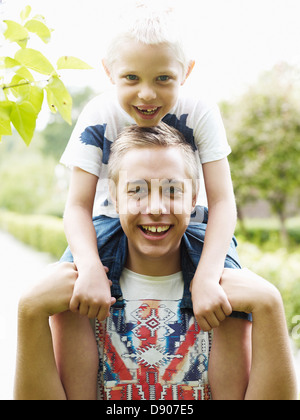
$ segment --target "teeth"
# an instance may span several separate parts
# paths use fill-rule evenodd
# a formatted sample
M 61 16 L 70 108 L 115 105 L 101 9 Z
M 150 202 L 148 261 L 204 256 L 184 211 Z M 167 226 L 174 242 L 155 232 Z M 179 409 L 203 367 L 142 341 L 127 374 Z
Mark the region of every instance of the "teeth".
M 153 233 L 159 233 L 164 232 L 170 229 L 170 225 L 164 226 L 157 226 L 159 227 L 152 226 L 148 226 L 144 225 L 142 226 L 143 230 L 152 232 Z
M 150 109 L 145 109 L 138 107 L 137 108 L 138 110 L 143 113 L 151 115 L 155 113 L 156 112 L 158 108 Z

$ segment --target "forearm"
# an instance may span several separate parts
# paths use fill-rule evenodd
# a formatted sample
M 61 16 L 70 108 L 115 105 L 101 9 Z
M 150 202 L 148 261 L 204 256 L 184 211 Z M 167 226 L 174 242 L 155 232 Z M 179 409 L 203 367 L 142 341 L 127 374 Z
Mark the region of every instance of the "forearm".
M 98 179 L 95 175 L 90 174 L 80 169 L 75 167 L 72 174 L 69 193 L 64 216 L 64 227 L 68 242 L 78 271 L 87 266 L 89 267 L 96 262 L 100 263 L 97 246 L 97 240 L 95 230 L 92 219 L 93 207 Z
M 97 241 L 95 229 L 92 220 L 91 212 L 87 209 L 79 205 L 68 205 L 64 215 L 64 226 L 67 239 L 76 265 L 79 270 L 87 265 L 89 265 L 94 262 L 100 263 L 97 245 Z
M 52 338 L 47 317 L 40 317 L 28 315 L 20 303 L 19 310 L 18 337 L 16 372 L 15 377 L 14 398 L 17 400 L 65 400 L 66 396 L 56 367 L 52 342 Z
M 230 245 L 234 232 L 236 224 L 236 207 L 233 199 L 229 199 L 227 200 L 220 200 L 209 207 L 209 215 L 205 237 L 203 250 L 199 264 L 198 270 L 207 272 L 212 271 L 217 272 L 221 275 L 224 268 L 224 261 Z
M 251 368 L 248 388 L 246 394 L 245 399 L 250 400 L 291 400 L 297 398 L 297 386 L 286 324 L 284 310 L 281 298 L 278 292 L 273 299 L 270 299 L 269 305 L 262 311 L 253 312 L 252 345 L 252 364 Z

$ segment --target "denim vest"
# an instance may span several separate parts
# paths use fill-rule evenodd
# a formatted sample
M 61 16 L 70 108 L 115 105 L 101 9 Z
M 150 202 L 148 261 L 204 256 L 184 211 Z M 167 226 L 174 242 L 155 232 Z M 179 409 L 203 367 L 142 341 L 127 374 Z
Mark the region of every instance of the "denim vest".
M 117 300 L 114 306 L 120 308 L 124 307 L 124 301 L 122 297 L 122 293 L 119 282 L 121 275 L 127 259 L 128 247 L 127 238 L 123 231 L 118 219 L 114 219 L 115 223 L 110 223 L 109 234 L 105 237 L 99 237 L 98 242 L 98 246 L 100 258 L 103 264 L 109 268 L 108 278 L 112 281 L 111 293 Z M 182 300 L 180 305 L 181 309 L 192 310 L 193 306 L 192 304 L 191 293 L 189 289 L 200 259 L 203 247 L 206 228 L 206 223 L 189 224 L 183 236 L 181 243 L 181 265 L 184 283 L 184 290 Z M 225 267 L 230 268 L 237 269 L 241 268 L 236 249 L 237 243 L 234 237 L 225 260 Z M 234 311 L 231 316 L 237 318 L 246 319 L 251 320 L 251 315 Z
M 122 297 L 122 292 L 119 281 L 127 260 L 128 248 L 127 238 L 120 224 L 119 219 L 110 218 L 102 215 L 93 219 L 93 221 L 97 236 L 97 242 L 99 254 L 101 261 L 109 270 L 108 277 L 112 282 L 111 293 L 117 300 L 113 307 L 120 308 L 124 307 L 124 301 Z M 205 212 L 203 219 L 203 223 L 191 223 L 187 228 L 182 238 L 180 251 L 181 257 L 181 265 L 184 283 L 184 290 L 180 308 L 187 310 L 192 310 L 193 306 L 192 304 L 191 293 L 189 289 L 200 259 L 203 247 L 207 222 L 207 212 Z M 225 260 L 224 267 L 237 269 L 241 268 L 238 256 L 236 249 L 237 243 L 234 237 L 231 242 L 229 250 Z M 72 255 L 68 247 L 60 261 L 73 261 Z M 232 316 L 236 318 L 248 319 L 251 320 L 251 315 L 241 313 L 233 312 Z

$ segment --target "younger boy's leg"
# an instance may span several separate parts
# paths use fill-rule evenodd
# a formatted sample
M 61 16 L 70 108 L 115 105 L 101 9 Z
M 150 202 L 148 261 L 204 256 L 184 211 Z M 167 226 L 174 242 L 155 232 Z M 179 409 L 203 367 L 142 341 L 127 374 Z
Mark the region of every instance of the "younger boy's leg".
M 53 340 L 53 344 L 56 362 L 58 371 L 68 399 L 71 400 L 95 400 L 97 396 L 98 352 L 94 333 L 89 320 L 86 316 L 81 316 L 78 314 L 69 311 L 52 316 L 50 321 Z

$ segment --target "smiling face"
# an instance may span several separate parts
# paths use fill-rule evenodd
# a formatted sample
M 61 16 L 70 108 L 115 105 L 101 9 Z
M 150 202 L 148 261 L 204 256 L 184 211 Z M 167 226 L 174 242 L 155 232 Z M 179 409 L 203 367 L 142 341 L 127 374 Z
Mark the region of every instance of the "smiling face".
M 152 45 L 148 45 L 131 40 L 127 40 L 122 43 L 118 56 L 114 62 L 111 71 L 106 70 L 113 83 L 116 84 L 119 102 L 122 107 L 135 121 L 139 126 L 146 127 L 157 125 L 160 121 L 175 105 L 178 97 L 179 88 L 185 81 L 183 66 L 178 60 L 174 51 L 171 47 L 165 44 Z M 188 73 L 192 70 L 192 66 Z
M 120 221 L 128 240 L 128 253 L 127 268 L 140 274 L 157 276 L 173 274 L 180 271 L 180 242 L 189 222 L 195 199 L 193 192 L 192 183 L 189 177 L 182 151 L 176 147 L 161 147 L 157 147 L 134 149 L 127 152 L 120 163 L 120 173 L 117 194 L 116 206 L 120 216 Z

